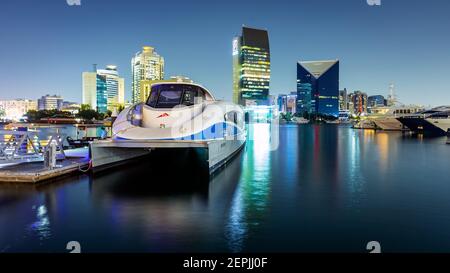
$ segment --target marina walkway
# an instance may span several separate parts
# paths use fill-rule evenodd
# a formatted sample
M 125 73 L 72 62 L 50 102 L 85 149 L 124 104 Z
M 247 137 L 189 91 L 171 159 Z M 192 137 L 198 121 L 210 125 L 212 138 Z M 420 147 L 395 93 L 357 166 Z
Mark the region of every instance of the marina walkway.
M 69 150 L 65 150 L 66 159 L 57 161 L 57 167 L 52 169 L 45 168 L 44 163 L 42 162 L 11 164 L 0 166 L 0 183 L 6 182 L 9 183 L 35 183 L 52 178 L 57 177 L 87 169 L 89 166 L 89 150 L 84 148 Z

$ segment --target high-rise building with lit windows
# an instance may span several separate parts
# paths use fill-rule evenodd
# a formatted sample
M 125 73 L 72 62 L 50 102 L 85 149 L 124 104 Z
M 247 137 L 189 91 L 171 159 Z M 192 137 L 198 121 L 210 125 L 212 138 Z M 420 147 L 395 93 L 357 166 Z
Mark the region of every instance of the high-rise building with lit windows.
M 132 75 L 132 102 L 135 103 L 142 102 L 141 89 L 141 81 L 145 81 L 164 80 L 164 58 L 156 53 L 153 47 L 148 46 L 144 46 L 141 52 L 136 53 L 131 61 Z
M 104 69 L 98 69 L 94 65 L 94 71 L 90 72 L 83 72 L 82 76 L 83 86 L 82 103 L 90 105 L 91 108 L 101 113 L 106 113 L 108 110 L 114 113 L 118 111 L 120 107 L 124 105 L 124 79 L 119 76 L 116 66 L 109 65 Z
M 297 63 L 297 113 L 304 114 L 304 113 L 325 115 L 339 117 L 339 60 L 331 60 L 329 61 L 302 61 Z
M 108 65 L 105 69 L 98 69 L 97 74 L 101 80 L 106 86 L 106 93 L 107 109 L 113 112 L 117 110 L 124 105 L 125 101 L 124 96 L 125 95 L 124 78 L 119 77 L 117 66 L 112 65 Z
M 268 101 L 270 81 L 270 51 L 268 33 L 266 30 L 242 27 L 242 36 L 238 36 L 233 39 L 233 102 L 246 106 L 255 105 L 268 105 Z

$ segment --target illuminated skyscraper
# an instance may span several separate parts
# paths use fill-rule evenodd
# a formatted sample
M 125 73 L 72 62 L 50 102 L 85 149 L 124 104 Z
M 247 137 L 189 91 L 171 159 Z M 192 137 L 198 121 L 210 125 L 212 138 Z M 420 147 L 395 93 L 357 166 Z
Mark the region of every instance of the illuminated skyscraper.
M 233 39 L 233 102 L 246 106 L 253 105 L 267 105 L 268 101 L 270 80 L 270 53 L 268 31 L 264 30 L 242 27 L 242 36 L 238 36 Z
M 326 115 L 338 117 L 339 113 L 339 60 L 332 60 L 330 61 L 303 61 L 297 63 L 297 112 L 301 114 L 305 113 L 314 114 Z
M 140 91 L 142 90 L 140 89 L 141 81 L 164 80 L 164 58 L 156 53 L 153 47 L 144 46 L 142 52 L 138 52 L 132 59 L 131 63 L 132 71 L 132 102 L 135 103 L 142 102 Z
M 94 72 L 83 72 L 83 90 L 82 103 L 90 105 L 91 108 L 101 113 L 105 113 L 109 110 L 113 112 L 117 111 L 119 107 L 124 105 L 124 79 L 119 76 L 116 66 L 109 65 L 104 69 L 97 69 L 94 67 Z
M 106 83 L 106 89 L 107 109 L 113 112 L 119 109 L 119 107 L 124 105 L 125 101 L 124 96 L 125 92 L 124 87 L 124 78 L 119 77 L 118 71 L 116 66 L 110 65 L 105 69 L 97 70 L 97 75 L 101 78 L 102 82 Z

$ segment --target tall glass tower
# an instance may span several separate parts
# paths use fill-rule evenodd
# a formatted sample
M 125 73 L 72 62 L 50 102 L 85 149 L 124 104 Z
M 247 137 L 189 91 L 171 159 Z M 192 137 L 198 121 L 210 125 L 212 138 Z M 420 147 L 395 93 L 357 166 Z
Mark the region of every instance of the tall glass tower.
M 124 98 L 124 79 L 119 76 L 116 66 L 109 65 L 104 69 L 97 69 L 95 65 L 93 72 L 83 72 L 82 76 L 83 78 L 83 86 L 82 103 L 90 105 L 91 108 L 96 110 L 101 113 L 105 113 L 109 110 L 113 112 L 118 110 L 125 103 Z
M 270 80 L 270 53 L 268 33 L 266 30 L 242 27 L 242 36 L 238 36 L 233 39 L 233 102 L 246 106 L 255 105 L 267 105 L 268 101 Z
M 100 113 L 106 113 L 108 109 L 107 108 L 108 103 L 107 102 L 108 98 L 107 89 L 107 79 L 105 75 L 96 74 L 96 110 Z
M 97 70 L 97 81 L 104 81 L 106 86 L 106 90 L 105 94 L 106 100 L 107 110 L 114 112 L 114 110 L 118 110 L 120 106 L 123 106 L 125 102 L 124 97 L 124 79 L 120 77 L 117 70 L 117 66 L 112 65 L 108 65 L 105 69 Z M 98 88 L 97 89 L 98 94 L 101 93 L 102 86 L 103 84 L 100 85 L 101 88 L 99 88 L 99 84 L 97 84 Z
M 306 113 L 311 114 L 318 114 L 338 117 L 339 113 L 339 60 L 331 60 L 329 61 L 303 61 L 297 63 L 297 113 L 302 114 Z
M 141 52 L 136 53 L 131 61 L 132 75 L 132 102 L 135 103 L 141 102 L 140 85 L 143 80 L 164 80 L 164 58 L 156 53 L 153 47 L 148 46 L 144 46 Z

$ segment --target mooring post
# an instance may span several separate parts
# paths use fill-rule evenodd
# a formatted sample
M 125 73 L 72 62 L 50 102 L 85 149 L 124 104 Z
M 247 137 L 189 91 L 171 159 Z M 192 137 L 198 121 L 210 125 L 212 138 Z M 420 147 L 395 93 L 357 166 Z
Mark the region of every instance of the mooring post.
M 56 166 L 56 155 L 57 151 L 56 148 L 56 144 L 53 142 L 52 142 L 47 145 L 45 150 L 44 153 L 44 164 L 45 168 L 50 169 L 54 169 Z

